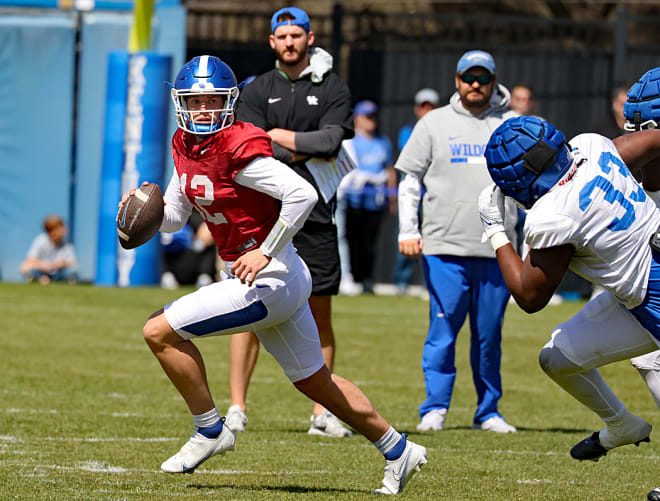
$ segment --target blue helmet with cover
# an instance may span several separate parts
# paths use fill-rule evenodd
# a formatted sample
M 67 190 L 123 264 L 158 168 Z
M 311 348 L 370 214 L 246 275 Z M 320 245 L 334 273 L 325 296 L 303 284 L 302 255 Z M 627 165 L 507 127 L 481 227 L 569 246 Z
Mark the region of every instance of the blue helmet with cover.
M 214 56 L 203 55 L 195 57 L 185 64 L 178 73 L 171 90 L 171 95 L 175 109 L 177 126 L 188 132 L 195 134 L 212 134 L 233 124 L 234 120 L 234 109 L 239 93 L 236 77 L 230 67 L 218 58 Z M 200 109 L 190 110 L 187 101 L 192 97 L 201 95 L 219 95 L 223 97 L 223 102 L 220 107 L 213 109 L 205 108 L 202 112 L 207 118 L 200 120 Z
M 497 186 L 508 196 L 512 198 L 528 209 L 560 180 L 573 164 L 573 158 L 569 146 L 562 132 L 546 121 L 533 116 L 521 116 L 511 118 L 502 123 L 492 134 L 486 147 L 485 156 L 489 173 Z
M 637 131 L 645 129 L 651 129 L 660 127 L 660 67 L 656 67 L 648 71 L 640 78 L 638 82 L 634 83 L 628 91 L 627 98 L 623 111 L 626 121 L 624 128 L 628 131 Z

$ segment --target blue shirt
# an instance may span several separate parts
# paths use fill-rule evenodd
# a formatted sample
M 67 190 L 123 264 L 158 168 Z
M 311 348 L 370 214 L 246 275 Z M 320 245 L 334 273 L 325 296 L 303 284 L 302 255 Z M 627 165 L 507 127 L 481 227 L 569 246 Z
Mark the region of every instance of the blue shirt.
M 392 165 L 392 144 L 386 136 L 378 135 L 374 137 L 370 137 L 363 135 L 356 135 L 352 140 L 356 155 L 357 169 L 353 177 L 353 181 L 347 190 L 346 198 L 348 205 L 354 208 L 362 208 L 375 211 L 383 209 L 387 204 L 387 185 L 388 173 L 386 168 Z

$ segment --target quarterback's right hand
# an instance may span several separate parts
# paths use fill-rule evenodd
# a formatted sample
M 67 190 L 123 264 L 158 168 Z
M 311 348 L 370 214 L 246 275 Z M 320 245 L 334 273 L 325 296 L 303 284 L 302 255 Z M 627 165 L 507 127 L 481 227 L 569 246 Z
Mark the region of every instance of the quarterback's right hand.
M 423 248 L 423 239 L 419 238 L 413 238 L 399 241 L 399 251 L 403 256 L 410 257 L 417 257 L 420 255 Z
M 131 188 L 128 193 L 123 194 L 123 195 L 118 205 L 119 208 L 122 208 L 124 204 L 125 204 L 129 197 L 134 195 L 138 188 Z M 142 184 L 142 186 L 149 184 L 146 180 Z

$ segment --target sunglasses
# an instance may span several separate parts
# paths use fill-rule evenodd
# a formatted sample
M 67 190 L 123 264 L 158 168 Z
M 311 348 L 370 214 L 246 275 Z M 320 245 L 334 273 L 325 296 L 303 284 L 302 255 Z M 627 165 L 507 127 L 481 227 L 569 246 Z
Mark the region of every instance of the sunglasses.
M 460 76 L 461 81 L 467 84 L 472 85 L 476 81 L 481 85 L 487 85 L 491 83 L 493 79 L 493 75 L 489 74 L 476 76 L 476 75 L 465 73 Z

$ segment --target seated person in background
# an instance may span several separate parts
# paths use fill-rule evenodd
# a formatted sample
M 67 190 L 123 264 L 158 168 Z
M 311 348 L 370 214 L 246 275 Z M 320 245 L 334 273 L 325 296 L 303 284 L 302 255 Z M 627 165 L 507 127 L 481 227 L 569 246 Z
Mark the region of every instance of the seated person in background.
M 180 285 L 194 285 L 198 287 L 204 286 L 214 282 L 216 274 L 216 259 L 217 253 L 213 238 L 206 224 L 198 213 L 193 213 L 185 226 L 173 234 L 161 233 L 161 242 L 163 246 L 163 274 L 161 278 L 161 287 L 165 289 L 174 289 Z
M 39 234 L 33 241 L 28 251 L 26 258 L 19 269 L 28 282 L 38 280 L 41 284 L 46 285 L 52 280 L 73 282 L 77 281 L 76 272 L 77 261 L 73 245 L 67 242 L 66 237 L 68 230 L 61 218 L 56 215 L 49 215 L 43 222 L 44 233 Z

